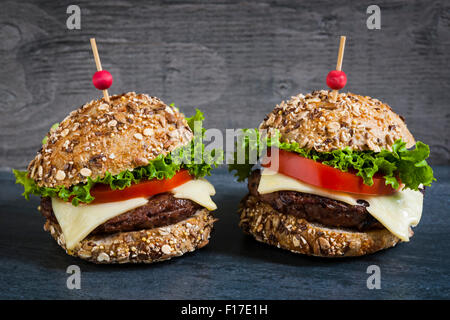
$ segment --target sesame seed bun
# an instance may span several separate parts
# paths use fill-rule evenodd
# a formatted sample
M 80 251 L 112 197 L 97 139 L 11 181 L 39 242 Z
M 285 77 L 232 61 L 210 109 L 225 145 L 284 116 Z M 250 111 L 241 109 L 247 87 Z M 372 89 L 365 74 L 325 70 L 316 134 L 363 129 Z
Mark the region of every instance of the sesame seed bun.
M 258 200 L 256 197 L 249 195 L 241 201 L 239 212 L 240 216 L 240 226 L 244 232 L 253 236 L 256 240 L 296 253 L 324 257 L 343 257 L 360 256 L 373 253 L 388 248 L 395 246 L 401 240 L 385 229 L 378 229 L 362 232 L 339 228 L 331 228 L 315 223 L 311 223 L 306 220 L 301 218 L 297 218 L 293 215 L 278 212 L 269 205 Z M 413 232 L 410 228 L 411 237 Z
M 61 247 L 65 250 L 67 254 L 98 264 L 131 263 L 152 263 L 171 259 L 203 247 L 208 244 L 210 235 L 213 228 L 213 223 L 216 221 L 207 209 L 201 209 L 189 218 L 172 225 L 157 228 L 126 232 L 120 232 L 109 235 L 91 235 L 82 240 L 74 249 L 68 250 L 66 249 L 64 236 L 59 225 L 48 219 L 44 226 L 44 230 L 49 232 Z
M 401 139 L 406 143 L 408 148 L 415 144 L 414 138 L 400 116 L 393 112 L 389 106 L 376 99 L 349 93 L 339 93 L 334 101 L 330 91 L 321 90 L 305 95 L 300 94 L 292 97 L 289 101 L 284 101 L 280 104 L 270 113 L 266 117 L 259 128 L 267 130 L 269 136 L 273 135 L 276 128 L 280 133 L 281 142 L 297 142 L 301 148 L 312 149 L 321 152 L 325 152 L 348 147 L 357 151 L 370 150 L 378 152 L 384 149 L 390 150 L 396 139 Z
M 132 170 L 137 167 L 144 165 L 161 154 L 166 155 L 178 147 L 186 144 L 192 139 L 193 135 L 183 115 L 175 108 L 167 105 L 157 98 L 146 95 L 130 92 L 125 94 L 111 96 L 109 104 L 103 99 L 92 101 L 72 112 L 61 122 L 57 128 L 50 131 L 47 135 L 48 139 L 28 166 L 29 177 L 36 181 L 37 185 L 47 187 L 63 186 L 68 187 L 81 183 L 86 183 L 89 176 L 93 179 L 104 176 L 107 171 L 114 175 L 126 170 Z

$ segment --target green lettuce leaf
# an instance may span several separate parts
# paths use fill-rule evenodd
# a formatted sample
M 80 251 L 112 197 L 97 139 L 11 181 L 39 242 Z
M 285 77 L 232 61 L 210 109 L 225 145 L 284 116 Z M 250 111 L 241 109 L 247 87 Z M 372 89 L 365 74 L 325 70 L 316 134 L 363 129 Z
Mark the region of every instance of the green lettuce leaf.
M 192 117 L 186 118 L 189 125 L 194 132 L 195 136 L 186 146 L 180 147 L 165 156 L 161 155 L 150 161 L 147 165 L 136 168 L 131 171 L 127 170 L 123 171 L 116 175 L 106 172 L 105 176 L 94 180 L 89 177 L 87 183 L 80 184 L 67 188 L 61 186 L 52 188 L 37 186 L 34 180 L 29 178 L 26 171 L 12 170 L 16 178 L 16 183 L 23 185 L 24 189 L 23 196 L 28 200 L 31 194 L 43 197 L 58 197 L 66 201 L 71 200 L 73 205 L 77 206 L 80 202 L 87 203 L 93 202 L 94 198 L 89 192 L 96 183 L 107 184 L 113 190 L 117 189 L 121 190 L 143 180 L 158 179 L 170 179 L 181 169 L 187 169 L 191 175 L 197 178 L 211 175 L 211 170 L 222 162 L 223 156 L 223 151 L 218 149 L 206 150 L 203 141 L 205 129 L 203 127 L 203 123 L 204 117 L 201 111 L 196 110 L 196 114 Z M 198 124 L 196 129 L 201 133 L 194 131 L 194 124 Z
M 255 159 L 250 159 L 250 155 L 257 155 L 257 159 L 261 156 L 263 151 L 267 148 L 267 140 L 263 141 L 261 139 L 260 133 L 258 129 L 242 129 L 241 134 L 239 134 L 237 140 L 235 144 L 235 149 L 232 161 L 228 166 L 229 172 L 235 171 L 235 175 L 238 181 L 243 181 L 250 176 L 253 167 L 255 163 Z
M 277 135 L 273 138 L 261 138 L 258 129 L 243 129 L 241 137 L 236 144 L 236 149 L 232 163 L 228 167 L 230 173 L 234 171 L 238 181 L 243 181 L 248 177 L 255 162 L 249 161 L 249 151 L 256 152 L 260 156 L 269 146 L 274 146 L 280 149 L 296 153 L 302 156 L 322 163 L 338 169 L 344 172 L 350 170 L 355 171 L 357 175 L 361 177 L 366 185 L 373 186 L 373 176 L 377 173 L 382 174 L 386 181 L 386 185 L 390 185 L 394 188 L 398 188 L 400 181 L 406 186 L 403 187 L 418 191 L 419 185 L 430 186 L 432 182 L 436 180 L 433 175 L 433 171 L 426 161 L 430 151 L 427 145 L 419 141 L 416 144 L 414 149 L 408 150 L 404 141 L 396 140 L 392 147 L 392 151 L 386 150 L 376 153 L 372 151 L 354 151 L 347 147 L 343 149 L 329 152 L 320 152 L 313 150 L 300 148 L 296 142 L 292 143 L 280 142 Z M 239 161 L 238 152 L 245 153 L 245 161 Z

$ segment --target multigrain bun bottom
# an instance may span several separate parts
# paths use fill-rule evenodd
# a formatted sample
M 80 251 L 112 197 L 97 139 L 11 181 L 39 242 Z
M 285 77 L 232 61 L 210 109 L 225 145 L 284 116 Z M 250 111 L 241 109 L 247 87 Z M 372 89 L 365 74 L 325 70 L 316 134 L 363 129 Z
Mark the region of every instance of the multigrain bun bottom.
M 269 205 L 260 201 L 254 196 L 248 195 L 241 201 L 239 210 L 240 218 L 240 226 L 244 232 L 253 236 L 258 241 L 297 253 L 315 256 L 326 257 L 343 257 L 360 256 L 373 253 L 383 249 L 394 247 L 400 240 L 386 229 L 382 229 L 364 232 L 355 231 L 347 229 L 329 228 L 325 226 L 309 222 L 304 219 L 298 218 L 288 214 L 284 214 L 275 210 Z M 411 237 L 413 231 L 410 229 Z
M 213 228 L 213 224 L 216 220 L 207 209 L 201 209 L 189 218 L 172 225 L 157 228 L 126 232 L 120 232 L 108 235 L 95 235 L 89 236 L 83 240 L 73 249 L 67 250 L 65 244 L 64 236 L 59 225 L 47 219 L 43 229 L 49 232 L 61 247 L 69 254 L 97 264 L 130 263 L 150 263 L 167 260 L 176 257 L 203 247 L 208 244 L 210 235 Z

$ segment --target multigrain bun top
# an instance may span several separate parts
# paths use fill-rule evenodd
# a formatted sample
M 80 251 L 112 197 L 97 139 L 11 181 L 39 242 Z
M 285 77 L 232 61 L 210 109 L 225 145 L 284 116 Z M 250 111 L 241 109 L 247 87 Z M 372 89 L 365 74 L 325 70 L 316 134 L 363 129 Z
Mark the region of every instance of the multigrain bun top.
M 274 110 L 266 116 L 265 120 L 261 124 L 259 128 L 267 130 L 269 136 L 274 135 L 276 129 L 279 129 L 281 142 L 297 142 L 301 148 L 312 149 L 321 152 L 325 152 L 348 147 L 354 150 L 370 150 L 378 152 L 382 149 L 390 150 L 396 139 L 401 139 L 406 143 L 408 148 L 414 145 L 415 141 L 402 118 L 391 110 L 389 106 L 376 99 L 349 93 L 339 93 L 334 101 L 330 91 L 321 90 L 305 95 L 300 94 L 276 106 Z
M 137 167 L 144 165 L 161 154 L 166 155 L 178 147 L 186 144 L 192 139 L 193 135 L 182 113 L 178 112 L 175 108 L 167 105 L 157 98 L 146 95 L 130 92 L 126 94 L 111 96 L 109 104 L 103 99 L 92 101 L 72 112 L 61 122 L 57 128 L 49 131 L 47 141 L 29 164 L 28 169 L 29 176 L 40 186 L 50 187 L 61 186 L 69 187 L 76 184 L 87 182 L 88 176 L 93 179 L 104 176 L 107 171 L 115 175 L 127 169 L 132 170 Z

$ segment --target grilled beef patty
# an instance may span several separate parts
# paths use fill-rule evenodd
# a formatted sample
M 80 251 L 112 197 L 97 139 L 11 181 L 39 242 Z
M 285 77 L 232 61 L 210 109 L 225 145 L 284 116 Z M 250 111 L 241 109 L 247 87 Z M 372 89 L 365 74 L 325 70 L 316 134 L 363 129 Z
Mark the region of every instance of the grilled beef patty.
M 350 205 L 343 202 L 316 195 L 291 191 L 280 191 L 267 194 L 259 194 L 257 190 L 259 185 L 261 174 L 259 170 L 254 170 L 248 180 L 248 186 L 250 194 L 258 198 L 263 202 L 268 204 L 279 212 L 293 215 L 299 218 L 303 218 L 309 222 L 316 222 L 328 227 L 338 227 L 354 229 L 361 231 L 372 229 L 381 229 L 385 227 L 375 219 L 365 208 L 370 205 L 365 200 L 357 200 L 361 205 Z
M 135 208 L 111 219 L 97 227 L 91 234 L 107 234 L 121 232 L 134 231 L 144 229 L 150 229 L 174 224 L 187 218 L 193 215 L 201 206 L 191 200 L 174 198 L 172 194 L 168 193 L 162 193 L 149 198 L 148 204 Z M 57 220 L 52 209 L 51 198 L 45 197 L 41 199 L 41 212 L 43 216 L 52 221 L 57 223 Z

